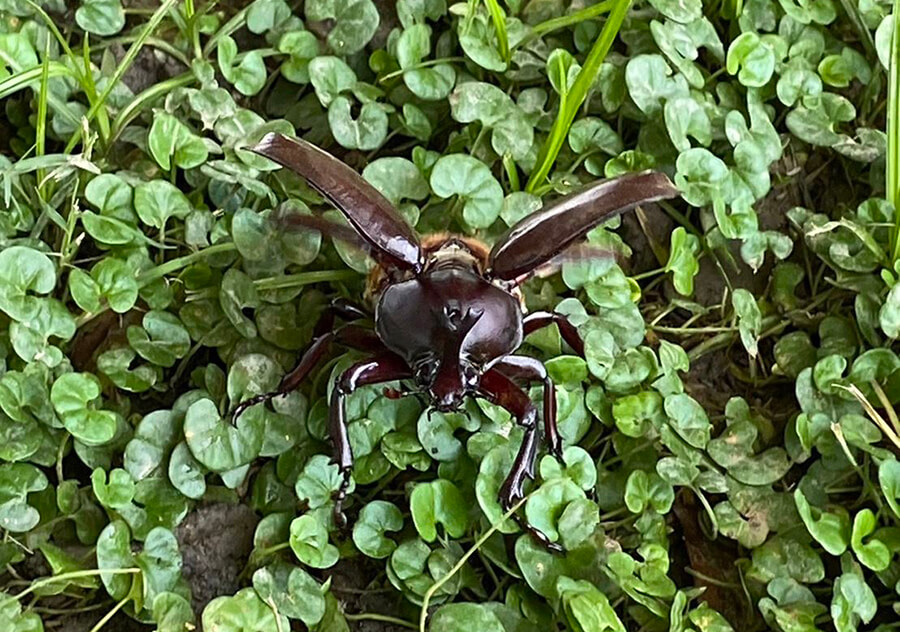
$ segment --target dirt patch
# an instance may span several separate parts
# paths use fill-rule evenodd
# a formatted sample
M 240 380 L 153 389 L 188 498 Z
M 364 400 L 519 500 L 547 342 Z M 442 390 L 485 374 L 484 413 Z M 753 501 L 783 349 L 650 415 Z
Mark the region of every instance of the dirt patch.
M 715 540 L 707 539 L 700 524 L 701 509 L 695 496 L 683 488 L 677 496 L 673 509 L 673 519 L 674 536 L 671 540 L 672 545 L 673 573 L 679 586 L 685 586 L 691 583 L 706 590 L 700 598 L 725 617 L 736 629 L 748 631 L 762 629 L 765 625 L 754 605 L 747 598 L 741 589 L 740 578 L 736 565 L 739 555 L 735 542 L 720 537 Z M 691 576 L 685 571 L 689 567 L 694 572 Z
M 61 632 L 88 632 L 97 624 L 102 617 L 106 615 L 106 611 L 99 610 L 93 612 L 71 615 L 61 620 L 61 625 L 51 629 Z M 146 625 L 120 612 L 102 626 L 103 632 L 149 632 L 155 629 L 155 625 Z M 115 607 L 111 603 L 110 608 Z
M 367 558 L 344 558 L 324 575 L 331 577 L 331 589 L 347 614 L 370 613 L 383 614 L 401 618 L 412 619 L 412 608 L 396 590 L 392 588 L 383 575 L 383 563 Z M 354 632 L 406 632 L 403 628 L 383 621 L 348 621 L 350 629 Z M 379 575 L 383 581 L 378 580 Z
M 253 546 L 253 536 L 259 518 L 249 506 L 219 503 L 199 507 L 188 515 L 176 532 L 183 559 L 183 575 L 191 587 L 193 600 L 192 605 L 198 618 L 207 604 L 216 597 L 223 595 L 232 595 L 242 587 L 240 576 Z

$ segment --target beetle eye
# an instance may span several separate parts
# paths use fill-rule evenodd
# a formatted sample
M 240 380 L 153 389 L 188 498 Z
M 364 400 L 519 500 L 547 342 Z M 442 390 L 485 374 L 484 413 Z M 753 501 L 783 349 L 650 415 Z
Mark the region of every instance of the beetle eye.
M 467 363 L 463 363 L 461 367 L 461 373 L 464 384 L 471 389 L 479 385 L 481 371 L 474 365 Z
M 433 383 L 437 374 L 439 366 L 437 361 L 432 358 L 425 358 L 414 365 L 413 370 L 415 382 L 419 388 L 429 388 Z

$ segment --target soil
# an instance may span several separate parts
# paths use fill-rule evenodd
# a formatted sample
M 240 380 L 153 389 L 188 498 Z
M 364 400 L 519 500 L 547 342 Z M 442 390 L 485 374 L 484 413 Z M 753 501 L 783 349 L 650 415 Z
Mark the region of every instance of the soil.
M 49 629 L 59 632 L 89 632 L 108 611 L 98 610 L 93 612 L 77 614 L 66 618 L 59 627 Z M 104 624 L 102 628 L 103 632 L 150 632 L 155 629 L 155 625 L 147 625 L 139 622 L 122 613 L 117 613 L 114 617 Z
M 253 536 L 259 518 L 253 510 L 245 505 L 218 503 L 201 506 L 191 512 L 177 529 L 176 534 L 183 559 L 182 574 L 191 587 L 193 600 L 192 605 L 199 619 L 203 609 L 212 599 L 222 595 L 232 595 L 242 587 L 241 575 L 253 546 Z
M 373 579 L 383 575 L 383 562 L 360 556 L 356 558 L 346 558 L 339 561 L 337 565 L 327 571 L 326 576 L 331 577 L 331 589 L 347 614 L 354 614 L 362 612 L 404 617 L 400 612 L 411 607 L 399 593 L 391 588 L 386 580 L 383 584 L 374 583 Z M 354 632 L 405 632 L 404 628 L 378 621 L 348 621 L 350 629 Z

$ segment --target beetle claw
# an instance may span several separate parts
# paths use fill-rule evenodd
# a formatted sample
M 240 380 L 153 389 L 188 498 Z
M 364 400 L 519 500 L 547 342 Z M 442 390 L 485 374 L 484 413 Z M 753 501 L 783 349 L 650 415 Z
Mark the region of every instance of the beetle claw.
M 346 498 L 350 480 L 349 470 L 341 473 L 343 477 L 340 487 L 335 492 L 333 496 L 335 504 L 333 510 L 333 517 L 336 527 L 341 530 L 345 529 L 348 523 L 347 517 L 343 510 L 343 503 Z

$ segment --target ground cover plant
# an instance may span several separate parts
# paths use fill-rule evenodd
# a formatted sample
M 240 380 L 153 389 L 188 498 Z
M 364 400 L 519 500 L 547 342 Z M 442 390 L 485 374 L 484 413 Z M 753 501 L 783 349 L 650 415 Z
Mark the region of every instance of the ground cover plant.
M 893 345 L 900 331 L 900 85 L 888 68 L 900 68 L 890 3 L 873 0 L 606 0 L 597 3 L 562 0 L 304 0 L 256 0 L 251 3 L 0 0 L 0 562 L 0 630 L 318 631 L 427 629 L 436 632 L 822 630 L 887 630 L 900 627 L 900 361 Z M 528 307 L 566 313 L 585 339 L 585 359 L 575 355 L 552 328 L 529 337 L 523 350 L 545 361 L 556 383 L 565 462 L 544 457 L 519 511 L 568 553 L 554 556 L 518 529 L 495 501 L 522 434 L 505 412 L 483 401 L 471 400 L 462 414 L 429 414 L 416 398 L 390 398 L 383 388 L 365 388 L 351 397 L 349 436 L 356 459 L 345 530 L 331 520 L 331 495 L 341 482 L 326 437 L 327 398 L 332 378 L 357 357 L 335 352 L 295 394 L 249 409 L 234 428 L 225 421 L 242 400 L 273 389 L 309 341 L 317 316 L 333 297 L 362 297 L 369 262 L 352 248 L 309 231 L 285 231 L 283 217 L 306 213 L 342 221 L 302 180 L 246 149 L 270 131 L 301 135 L 349 163 L 392 201 L 420 234 L 449 230 L 493 241 L 514 222 L 584 182 L 653 167 L 672 176 L 682 199 L 643 207 L 590 232 L 592 248 L 619 256 L 567 260 L 559 271 L 524 286 Z

